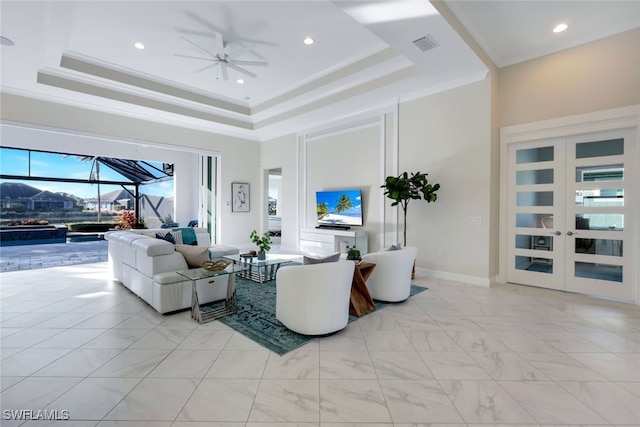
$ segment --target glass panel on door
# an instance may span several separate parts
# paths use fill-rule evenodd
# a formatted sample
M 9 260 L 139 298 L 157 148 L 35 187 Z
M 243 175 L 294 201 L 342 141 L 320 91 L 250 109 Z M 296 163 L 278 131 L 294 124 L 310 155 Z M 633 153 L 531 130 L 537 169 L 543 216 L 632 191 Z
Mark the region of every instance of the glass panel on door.
M 617 265 L 610 265 L 598 263 L 576 262 L 575 265 L 575 277 L 590 279 L 594 279 L 613 282 L 623 282 L 623 266 Z
M 548 184 L 552 184 L 554 181 L 554 173 L 553 169 L 537 169 L 533 170 L 521 170 L 516 172 L 516 185 L 529 185 Z
M 592 166 L 580 166 L 576 167 L 576 183 L 589 182 L 599 182 L 620 181 L 624 180 L 624 164 L 606 164 L 608 165 Z
M 515 256 L 515 269 L 524 271 L 542 273 L 553 274 L 553 260 L 549 258 L 539 257 Z
M 516 227 L 525 228 L 537 228 L 552 229 L 554 225 L 554 216 L 550 213 L 516 213 L 516 219 L 515 223 Z
M 598 213 L 596 214 L 576 214 L 575 223 L 576 221 L 576 229 L 581 230 L 619 231 L 624 231 L 624 214 L 618 213 Z
M 553 191 L 529 191 L 525 192 L 517 192 L 516 197 L 516 206 L 520 207 L 543 206 L 553 206 Z
M 576 153 L 576 159 L 583 159 L 596 157 L 600 157 L 622 155 L 624 154 L 624 138 L 618 138 L 614 139 L 577 143 L 575 151 Z
M 529 249 L 549 251 L 553 251 L 553 236 L 531 235 L 520 234 L 516 234 L 515 239 L 515 247 L 519 249 Z
M 590 238 L 575 238 L 575 254 L 587 254 L 607 256 L 622 257 L 623 255 L 623 241 L 621 240 L 600 239 Z
M 578 206 L 601 207 L 605 207 L 616 206 L 614 207 L 624 206 L 624 189 L 620 188 L 591 188 L 587 189 L 580 189 L 575 191 L 575 204 Z
M 544 146 L 546 147 L 541 147 L 525 149 L 520 149 L 516 151 L 516 164 L 537 163 L 537 162 L 554 161 L 554 146 Z

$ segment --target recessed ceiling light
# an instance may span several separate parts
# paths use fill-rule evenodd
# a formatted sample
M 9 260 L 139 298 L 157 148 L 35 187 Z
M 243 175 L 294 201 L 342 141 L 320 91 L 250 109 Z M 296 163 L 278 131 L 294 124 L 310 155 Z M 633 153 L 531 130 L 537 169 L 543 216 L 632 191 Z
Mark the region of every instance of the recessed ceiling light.
M 310 37 L 306 37 L 303 41 L 305 45 L 310 45 L 314 43 L 314 40 Z
M 145 45 L 141 42 L 136 42 L 135 44 L 134 42 L 134 47 L 141 50 L 145 49 Z
M 235 81 L 239 84 L 243 84 L 246 82 L 241 78 L 240 78 Z
M 0 43 L 1 45 L 12 46 L 14 45 L 14 42 L 10 39 L 3 36 L 0 36 Z
M 568 25 L 564 23 L 557 25 L 553 30 L 554 33 L 559 33 L 565 31 L 568 27 Z

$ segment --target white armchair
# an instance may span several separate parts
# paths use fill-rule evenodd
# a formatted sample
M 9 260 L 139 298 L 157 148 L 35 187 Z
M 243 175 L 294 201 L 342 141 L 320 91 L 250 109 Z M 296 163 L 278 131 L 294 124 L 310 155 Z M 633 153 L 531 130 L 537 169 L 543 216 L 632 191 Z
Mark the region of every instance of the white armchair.
M 276 318 L 292 331 L 306 335 L 322 335 L 332 333 L 342 329 L 348 324 L 350 295 L 355 264 L 351 261 L 340 261 L 336 262 L 306 265 L 283 266 L 276 273 Z
M 371 297 L 376 300 L 391 302 L 397 302 L 406 300 L 410 296 L 411 282 L 411 277 L 413 266 L 417 253 L 417 247 L 407 247 L 397 250 L 383 250 L 373 253 L 363 255 L 362 261 L 371 262 L 377 265 L 367 280 L 366 285 Z

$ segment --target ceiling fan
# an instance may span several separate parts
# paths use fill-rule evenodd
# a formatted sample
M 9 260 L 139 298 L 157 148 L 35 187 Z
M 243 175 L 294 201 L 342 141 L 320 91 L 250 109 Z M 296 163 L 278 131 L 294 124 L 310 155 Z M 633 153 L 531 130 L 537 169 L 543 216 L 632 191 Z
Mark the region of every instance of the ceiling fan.
M 219 32 L 215 32 L 216 49 L 215 53 L 206 49 L 183 36 L 182 38 L 209 56 L 200 56 L 181 54 L 174 54 L 175 56 L 203 60 L 213 62 L 195 72 L 201 72 L 216 66 L 222 74 L 223 80 L 228 81 L 228 67 L 253 78 L 258 75 L 240 66 L 268 66 L 268 61 L 239 60 L 233 59 L 231 55 L 236 56 L 241 55 L 252 48 L 252 46 L 246 46 L 230 54 L 225 53 L 226 44 L 222 36 Z

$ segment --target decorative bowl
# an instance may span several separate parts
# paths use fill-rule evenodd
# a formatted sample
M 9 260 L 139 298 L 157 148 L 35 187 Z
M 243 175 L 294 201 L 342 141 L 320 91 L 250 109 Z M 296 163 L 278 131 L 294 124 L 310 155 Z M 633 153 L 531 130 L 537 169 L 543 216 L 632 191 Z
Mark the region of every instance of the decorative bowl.
M 218 260 L 212 261 L 207 261 L 203 262 L 202 267 L 203 268 L 209 271 L 219 271 L 223 270 L 231 264 L 231 261 L 222 259 Z

